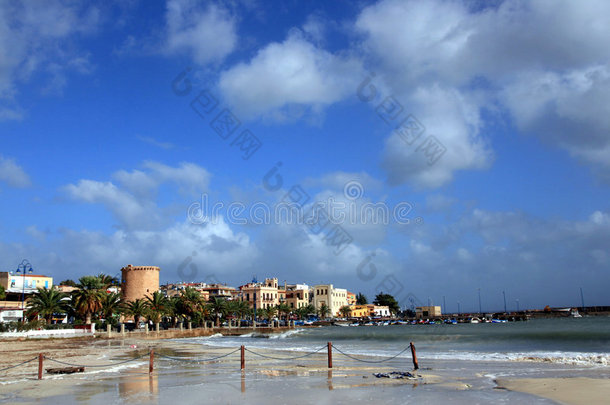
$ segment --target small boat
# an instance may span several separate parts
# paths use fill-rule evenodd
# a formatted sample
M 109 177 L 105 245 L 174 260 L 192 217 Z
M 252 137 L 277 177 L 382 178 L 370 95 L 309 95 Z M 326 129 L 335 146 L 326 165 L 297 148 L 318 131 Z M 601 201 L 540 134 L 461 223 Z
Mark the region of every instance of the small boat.
M 469 323 L 473 324 L 477 324 L 480 323 L 480 319 L 476 317 L 469 319 Z

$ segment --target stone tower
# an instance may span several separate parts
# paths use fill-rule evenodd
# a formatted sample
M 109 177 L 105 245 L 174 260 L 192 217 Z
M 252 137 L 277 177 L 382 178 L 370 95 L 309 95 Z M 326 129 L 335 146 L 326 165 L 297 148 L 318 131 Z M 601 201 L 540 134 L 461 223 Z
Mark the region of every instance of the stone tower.
M 121 269 L 122 274 L 121 293 L 124 301 L 133 301 L 137 299 L 143 299 L 147 296 L 152 296 L 153 293 L 159 290 L 159 276 L 160 268 L 155 266 L 132 266 L 131 264 Z

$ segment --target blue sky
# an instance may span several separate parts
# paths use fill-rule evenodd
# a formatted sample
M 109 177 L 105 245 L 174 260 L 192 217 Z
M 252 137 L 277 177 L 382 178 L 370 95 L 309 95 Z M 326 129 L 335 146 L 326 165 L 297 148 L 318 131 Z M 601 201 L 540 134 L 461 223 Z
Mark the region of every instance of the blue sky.
M 217 280 L 236 286 L 252 279 L 275 275 L 283 282 L 330 283 L 372 296 L 381 290 L 395 294 L 404 306 L 411 301 L 441 304 L 444 296 L 449 310 L 477 310 L 480 287 L 485 309 L 501 309 L 504 289 L 510 306 L 580 305 L 579 287 L 584 288 L 586 305 L 607 305 L 610 263 L 607 246 L 610 239 L 610 95 L 609 6 L 606 2 L 495 2 L 485 8 L 478 2 L 438 1 L 319 2 L 203 1 L 169 0 L 165 2 L 3 2 L 0 8 L 0 202 L 4 214 L 0 227 L 0 267 L 11 271 L 26 257 L 37 271 L 61 279 L 102 272 L 116 274 L 125 264 L 161 266 L 161 281 Z M 359 210 L 364 206 L 387 207 L 388 217 L 353 218 L 332 212 L 333 222 L 322 231 L 281 217 L 260 225 L 250 214 L 256 205 L 272 209 L 298 189 L 310 198 L 296 213 L 312 211 L 313 203 L 339 204 Z M 218 125 L 224 140 L 210 123 L 226 111 L 240 123 L 233 133 Z M 198 115 L 190 104 L 212 96 L 218 105 L 209 113 Z M 261 144 L 246 160 L 238 141 L 254 136 Z M 278 162 L 282 184 L 276 189 L 263 179 Z M 200 210 L 204 200 L 225 206 L 214 216 Z M 337 244 L 328 233 L 343 231 L 344 242 Z M 227 207 L 244 206 L 239 221 Z M 415 127 L 404 123 L 413 116 Z

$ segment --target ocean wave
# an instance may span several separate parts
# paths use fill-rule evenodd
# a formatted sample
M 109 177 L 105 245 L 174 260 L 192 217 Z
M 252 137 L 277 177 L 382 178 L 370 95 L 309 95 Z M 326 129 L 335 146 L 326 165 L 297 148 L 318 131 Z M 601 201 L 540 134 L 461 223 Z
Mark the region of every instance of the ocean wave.
M 568 356 L 564 356 L 560 355 L 556 356 L 524 356 L 513 359 L 513 361 L 536 362 L 575 365 L 587 365 L 606 366 L 610 366 L 610 355 L 594 354 L 580 354 L 582 355 Z
M 532 352 L 510 353 L 494 352 L 490 353 L 482 352 L 455 352 L 433 353 L 422 352 L 417 354 L 423 359 L 444 360 L 488 361 L 532 362 L 577 365 L 606 366 L 610 366 L 610 354 L 575 352 Z

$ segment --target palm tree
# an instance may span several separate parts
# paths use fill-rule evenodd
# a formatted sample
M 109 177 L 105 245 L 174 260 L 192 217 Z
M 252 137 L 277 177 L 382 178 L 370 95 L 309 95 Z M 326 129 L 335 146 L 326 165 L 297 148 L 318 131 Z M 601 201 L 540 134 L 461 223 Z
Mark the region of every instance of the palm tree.
M 127 303 L 125 312 L 129 315 L 134 317 L 134 321 L 136 328 L 139 327 L 139 324 L 141 317 L 147 315 L 149 308 L 146 301 L 142 299 L 137 299 Z
M 322 303 L 318 311 L 321 318 L 326 318 L 330 312 L 330 310 L 328 306 L 324 303 Z
M 284 316 L 286 320 L 291 311 L 291 309 L 287 304 L 283 303 L 281 304 L 280 304 L 276 307 L 278 312 L 281 318 L 282 313 Z
M 103 295 L 101 313 L 103 317 L 107 323 L 112 319 L 113 315 L 121 313 L 123 309 L 120 294 L 116 293 L 104 293 Z
M 241 320 L 249 315 L 252 311 L 248 303 L 244 301 L 237 301 L 236 308 L 237 306 L 237 314 L 239 318 L 240 322 L 240 326 L 241 324 Z
M 271 320 L 271 319 L 276 317 L 277 313 L 278 312 L 276 307 L 268 307 L 266 311 L 266 317 L 270 322 Z
M 6 299 L 6 295 L 4 286 L 1 286 L 0 284 L 0 300 L 4 300 Z
M 216 319 L 216 326 L 219 327 L 220 325 L 220 318 L 224 313 L 225 315 L 228 308 L 227 303 L 223 298 L 214 297 L 209 303 L 211 313 Z
M 118 279 L 109 275 L 103 274 L 105 273 L 100 273 L 97 277 L 103 287 L 102 288 L 106 289 L 114 285 L 118 285 L 119 284 Z
M 152 296 L 146 296 L 146 302 L 148 306 L 150 318 L 156 325 L 161 321 L 161 317 L 166 313 L 168 305 L 168 300 L 161 291 L 157 291 L 152 294 Z
M 351 312 L 351 308 L 348 306 L 342 306 L 339 311 L 345 319 L 346 318 L 350 316 Z
M 67 295 L 57 290 L 55 286 L 50 289 L 44 288 L 38 288 L 38 293 L 33 296 L 29 301 L 29 308 L 27 312 L 27 316 L 38 315 L 44 318 L 47 324 L 51 324 L 53 314 L 66 312 L 68 309 L 68 304 L 65 300 Z
M 185 290 L 183 290 L 177 302 L 176 309 L 177 314 L 183 315 L 189 319 L 193 319 L 196 314 L 202 314 L 204 305 L 201 295 L 198 291 L 188 286 Z
M 103 286 L 98 277 L 92 276 L 84 276 L 79 279 L 78 290 L 72 291 L 72 305 L 77 313 L 85 317 L 85 324 L 91 324 L 92 315 L 101 310 L 105 292 L 102 290 Z

